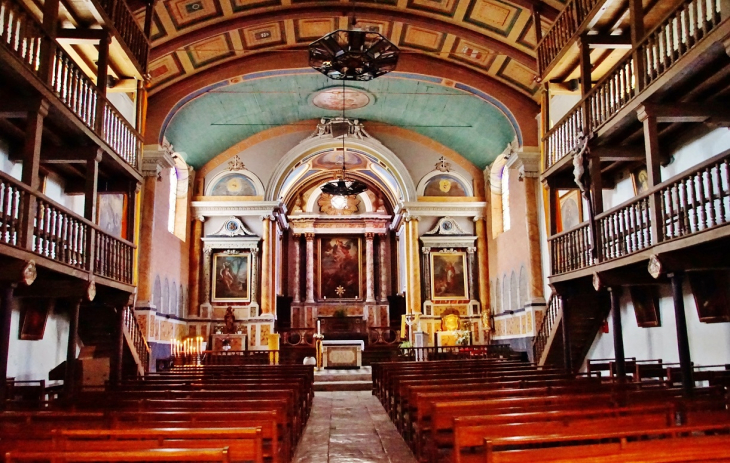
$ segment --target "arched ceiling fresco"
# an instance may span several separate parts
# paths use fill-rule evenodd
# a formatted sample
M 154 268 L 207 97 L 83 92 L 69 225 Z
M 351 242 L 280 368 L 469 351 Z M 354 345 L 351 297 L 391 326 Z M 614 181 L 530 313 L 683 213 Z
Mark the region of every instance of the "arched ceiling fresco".
M 161 0 L 155 4 L 152 25 L 152 47 L 148 69 L 151 79 L 149 90 L 151 118 L 156 121 L 153 136 L 170 135 L 177 149 L 188 152 L 195 159 L 194 163 L 215 155 L 214 150 L 255 133 L 255 129 L 240 130 L 222 129 L 225 133 L 223 139 L 205 148 L 198 144 L 185 146 L 183 131 L 195 131 L 197 126 L 177 127 L 181 114 L 176 114 L 172 124 L 164 127 L 171 133 L 159 132 L 159 122 L 170 117 L 167 113 L 174 104 L 172 98 L 182 101 L 211 83 L 220 69 L 228 69 L 228 75 L 219 77 L 218 81 L 231 78 L 230 70 L 262 57 L 287 64 L 278 69 L 303 69 L 307 67 L 306 48 L 309 43 L 334 30 L 350 28 L 354 17 L 358 28 L 378 31 L 402 49 L 402 61 L 410 56 L 427 58 L 446 65 L 456 73 L 467 71 L 479 76 L 493 87 L 505 89 L 503 94 L 489 94 L 495 100 L 538 99 L 536 52 L 535 10 L 539 11 L 540 25 L 544 32 L 564 4 L 557 0 L 365 0 L 354 2 L 343 0 Z M 492 145 L 502 145 L 505 139 L 514 137 L 514 130 L 494 130 L 466 133 L 445 126 L 439 129 L 434 120 L 430 131 L 418 130 L 412 120 L 395 114 L 404 108 L 387 108 L 391 104 L 402 104 L 406 97 L 381 93 L 383 88 L 375 90 L 376 104 L 361 109 L 363 119 L 408 127 L 447 145 L 480 166 L 492 158 Z M 249 124 L 259 123 L 261 131 L 271 126 L 323 115 L 321 111 L 315 114 L 304 93 L 300 92 L 287 107 L 287 114 L 263 114 L 258 122 L 247 119 Z M 438 110 L 442 105 L 432 94 L 409 97 L 407 104 L 425 110 Z M 332 84 L 322 80 L 313 85 L 307 78 L 306 88 L 314 91 Z M 477 157 L 475 149 L 479 143 L 488 147 L 489 155 Z M 297 87 L 299 77 L 286 79 L 280 84 Z M 277 97 L 259 96 L 257 101 L 276 103 Z M 480 104 L 494 108 L 482 100 L 469 103 L 471 112 Z M 230 97 L 242 104 L 253 104 L 238 97 Z M 201 76 L 209 82 L 198 85 L 196 79 Z M 158 94 L 165 104 L 155 105 Z M 445 113 L 453 115 L 459 111 L 446 109 Z M 138 16 L 141 22 L 145 13 L 139 10 Z M 153 114 L 163 108 L 166 114 Z M 440 79 L 450 78 L 442 73 Z

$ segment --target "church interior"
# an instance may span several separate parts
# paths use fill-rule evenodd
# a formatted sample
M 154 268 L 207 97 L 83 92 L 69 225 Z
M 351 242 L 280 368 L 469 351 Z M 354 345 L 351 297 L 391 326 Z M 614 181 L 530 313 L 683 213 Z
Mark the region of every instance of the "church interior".
M 0 373 L 0 448 L 8 461 L 648 461 L 725 461 L 730 430 L 730 152 L 730 0 L 0 0 Z M 306 454 L 322 425 L 322 406 L 335 407 L 367 406 L 373 422 L 390 428 L 401 448 L 388 456 Z M 326 373 L 366 377 L 360 398 L 317 386 Z

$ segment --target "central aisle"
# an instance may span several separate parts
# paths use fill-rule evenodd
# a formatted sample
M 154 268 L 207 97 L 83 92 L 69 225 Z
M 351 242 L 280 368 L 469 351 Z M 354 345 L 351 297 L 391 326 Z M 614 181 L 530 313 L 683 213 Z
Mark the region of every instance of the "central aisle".
M 378 399 L 369 391 L 342 391 L 328 392 L 316 391 L 312 411 L 303 435 L 294 455 L 293 463 L 416 463 L 414 456 L 388 417 Z

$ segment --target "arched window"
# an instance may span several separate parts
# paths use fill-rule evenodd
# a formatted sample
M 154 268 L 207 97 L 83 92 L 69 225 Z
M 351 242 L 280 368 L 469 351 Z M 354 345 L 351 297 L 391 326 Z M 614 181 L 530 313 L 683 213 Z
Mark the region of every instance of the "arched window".
M 168 216 L 168 231 L 171 233 L 175 233 L 176 212 L 177 194 L 178 182 L 177 171 L 175 167 L 170 169 L 170 191 L 169 195 Z
M 495 282 L 494 308 L 494 314 L 498 314 L 502 312 L 501 297 L 501 292 L 500 281 L 498 277 Z
M 519 300 L 520 307 L 524 307 L 528 301 L 528 291 L 527 274 L 526 270 L 523 265 L 520 270 L 519 283 L 519 290 L 520 302 Z
M 176 306 L 178 301 L 177 290 L 177 286 L 175 281 L 173 281 L 170 288 L 170 298 L 168 306 L 168 314 L 176 314 L 177 310 Z
M 161 282 L 159 276 L 156 276 L 153 289 L 152 302 L 154 306 L 157 310 L 162 310 L 162 295 Z
M 163 287 L 163 294 L 161 302 L 161 306 L 158 310 L 161 312 L 159 313 L 165 313 L 169 304 L 169 295 L 170 297 L 169 284 L 169 283 L 166 277 Z
M 519 304 L 518 287 L 517 277 L 514 271 L 512 271 L 510 281 L 510 309 L 514 311 L 520 308 Z
M 510 229 L 510 223 L 509 188 L 509 170 L 507 166 L 505 166 L 502 171 L 501 182 L 501 190 L 502 200 L 501 204 L 502 210 L 502 228 L 504 232 Z
M 186 298 L 185 294 L 185 290 L 182 285 L 180 285 L 179 290 L 179 298 L 177 315 L 182 318 L 183 316 L 184 318 L 185 310 L 184 312 L 185 306 L 185 302 Z
M 508 276 L 504 273 L 503 277 L 502 306 L 502 312 L 510 310 L 510 291 L 509 280 Z

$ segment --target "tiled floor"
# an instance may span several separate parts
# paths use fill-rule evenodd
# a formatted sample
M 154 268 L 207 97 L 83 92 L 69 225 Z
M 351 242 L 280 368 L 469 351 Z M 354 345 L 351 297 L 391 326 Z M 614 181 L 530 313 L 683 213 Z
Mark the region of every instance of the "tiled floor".
M 316 392 L 311 415 L 292 461 L 299 463 L 417 463 L 410 450 L 388 417 L 379 401 L 368 391 L 339 391 L 335 392 Z

